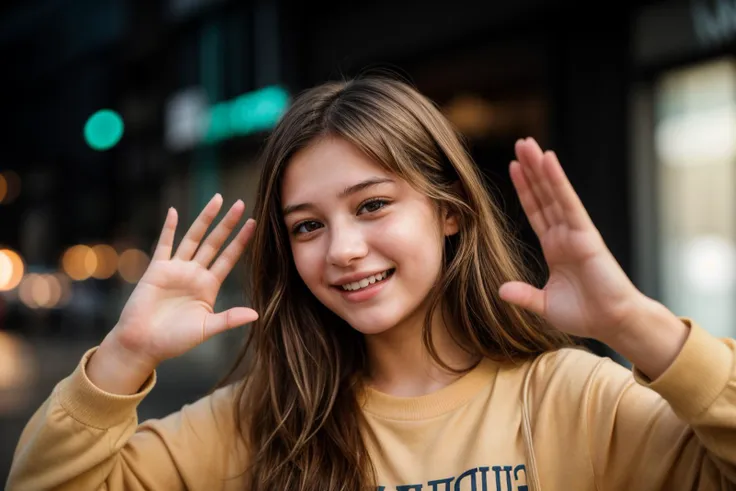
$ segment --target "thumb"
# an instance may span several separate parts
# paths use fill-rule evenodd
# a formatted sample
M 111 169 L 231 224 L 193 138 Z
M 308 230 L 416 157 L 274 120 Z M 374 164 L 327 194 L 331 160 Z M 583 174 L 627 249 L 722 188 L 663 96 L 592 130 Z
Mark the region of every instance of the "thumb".
M 253 309 L 242 307 L 235 307 L 219 313 L 210 313 L 205 317 L 202 328 L 202 342 L 218 334 L 227 330 L 247 324 L 254 321 L 258 318 L 258 314 Z
M 504 283 L 499 290 L 499 294 L 502 299 L 508 302 L 533 312 L 539 315 L 543 316 L 545 311 L 545 292 L 526 283 L 515 281 Z

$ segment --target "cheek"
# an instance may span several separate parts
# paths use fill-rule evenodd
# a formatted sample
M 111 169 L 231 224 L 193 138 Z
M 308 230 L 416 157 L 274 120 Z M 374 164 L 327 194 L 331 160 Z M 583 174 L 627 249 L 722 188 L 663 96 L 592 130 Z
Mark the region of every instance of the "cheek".
M 382 221 L 381 226 L 374 231 L 372 242 L 379 251 L 391 260 L 396 262 L 405 269 L 420 270 L 425 273 L 435 274 L 440 266 L 442 253 L 443 237 L 439 230 L 434 216 L 426 213 L 414 213 L 412 214 L 397 214 Z
M 296 242 L 292 243 L 292 254 L 297 271 L 304 282 L 310 289 L 320 281 L 323 273 L 324 253 L 321 249 L 319 242 L 315 240 L 308 242 L 300 243 Z

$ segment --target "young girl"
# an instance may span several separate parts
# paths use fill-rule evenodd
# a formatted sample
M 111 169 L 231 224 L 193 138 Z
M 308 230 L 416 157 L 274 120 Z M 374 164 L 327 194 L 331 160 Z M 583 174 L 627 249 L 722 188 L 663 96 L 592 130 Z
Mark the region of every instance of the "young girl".
M 219 194 L 208 204 L 175 249 L 176 211 L 169 210 L 152 262 L 124 308 L 118 323 L 99 346 L 88 351 L 73 374 L 61 381 L 22 433 L 8 483 L 9 490 L 281 490 L 318 491 L 378 489 L 384 491 L 594 490 L 687 490 L 736 489 L 736 342 L 716 339 L 690 319 L 680 318 L 636 289 L 607 249 L 552 152 L 543 152 L 533 139 L 519 140 L 510 173 L 524 209 L 540 241 L 551 274 L 543 290 L 532 286 L 522 272 L 518 250 L 456 133 L 433 105 L 407 85 L 392 80 L 368 78 L 322 85 L 299 96 L 267 141 L 255 215 L 218 255 L 245 210 L 239 200 L 206 238 L 205 234 L 223 203 Z M 250 337 L 237 364 L 243 378 L 161 420 L 137 423 L 136 406 L 154 388 L 156 366 L 221 332 L 251 322 Z M 249 241 L 253 307 L 213 313 L 217 291 Z M 600 339 L 634 363 L 634 372 L 573 346 L 572 337 Z

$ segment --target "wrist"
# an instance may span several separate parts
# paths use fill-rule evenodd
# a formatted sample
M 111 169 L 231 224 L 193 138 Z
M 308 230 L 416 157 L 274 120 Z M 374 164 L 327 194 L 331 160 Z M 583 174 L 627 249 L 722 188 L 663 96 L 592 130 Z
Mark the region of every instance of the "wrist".
M 95 386 L 106 392 L 121 395 L 130 395 L 136 393 L 157 367 L 157 363 L 129 350 L 115 340 L 112 331 L 103 341 L 90 359 L 86 367 L 86 375 Z
M 636 306 L 620 325 L 601 341 L 626 358 L 651 380 L 658 378 L 674 361 L 686 342 L 689 332 L 688 326 L 679 318 L 660 303 L 642 294 L 635 301 Z
M 617 351 L 621 350 L 626 351 L 629 345 L 637 343 L 642 335 L 647 330 L 647 326 L 651 324 L 650 320 L 662 315 L 661 311 L 664 307 L 659 303 L 638 291 L 636 293 L 627 304 L 625 311 L 618 316 L 616 322 L 606 329 L 602 335 L 597 340 L 606 344 Z

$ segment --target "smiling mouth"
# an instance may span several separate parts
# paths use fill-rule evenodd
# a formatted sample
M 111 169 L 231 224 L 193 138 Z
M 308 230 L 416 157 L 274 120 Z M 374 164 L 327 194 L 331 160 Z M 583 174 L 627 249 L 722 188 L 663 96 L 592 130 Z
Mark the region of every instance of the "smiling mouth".
M 336 287 L 344 291 L 359 291 L 363 289 L 367 288 L 374 284 L 382 282 L 392 276 L 395 271 L 395 268 L 392 268 L 381 273 L 370 276 L 361 280 Z

